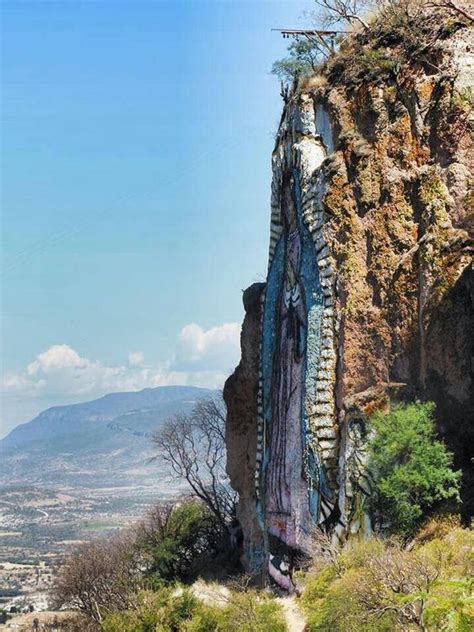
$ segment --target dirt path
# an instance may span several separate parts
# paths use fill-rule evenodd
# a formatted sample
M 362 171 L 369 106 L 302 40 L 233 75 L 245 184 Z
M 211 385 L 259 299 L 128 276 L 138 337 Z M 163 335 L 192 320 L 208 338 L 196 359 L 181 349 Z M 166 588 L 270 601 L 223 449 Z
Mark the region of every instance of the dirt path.
M 283 610 L 288 627 L 289 632 L 304 632 L 306 625 L 306 623 L 302 613 L 298 605 L 295 597 L 280 597 L 275 599 L 276 602 L 280 604 Z
M 230 592 L 227 587 L 214 583 L 207 583 L 201 580 L 197 580 L 191 587 L 193 594 L 205 604 L 211 606 L 223 607 L 228 604 L 230 596 Z

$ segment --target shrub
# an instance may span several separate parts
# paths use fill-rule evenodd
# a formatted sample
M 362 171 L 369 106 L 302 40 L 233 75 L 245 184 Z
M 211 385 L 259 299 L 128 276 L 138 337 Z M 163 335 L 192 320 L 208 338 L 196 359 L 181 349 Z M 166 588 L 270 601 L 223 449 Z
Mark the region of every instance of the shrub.
M 436 539 L 440 539 L 446 536 L 456 528 L 461 527 L 461 520 L 459 515 L 451 514 L 437 514 L 427 519 L 420 527 L 415 537 L 416 542 L 421 543 L 427 542 Z
M 375 486 L 371 501 L 373 508 L 381 523 L 388 527 L 390 531 L 404 535 L 412 534 L 425 516 L 440 501 L 450 498 L 459 499 L 459 487 L 460 473 L 452 470 L 452 456 L 442 441 L 436 439 L 433 416 L 434 403 L 415 403 L 396 407 L 388 414 L 378 413 L 371 419 L 375 433 L 369 447 L 370 451 L 369 467 L 374 476 Z
M 120 534 L 108 541 L 98 540 L 79 546 L 67 556 L 56 578 L 53 593 L 56 608 L 69 607 L 77 609 L 90 620 L 99 622 L 107 615 L 113 621 L 116 612 L 125 611 L 123 625 L 133 626 L 134 616 L 126 614 L 130 609 L 135 610 L 136 591 L 145 587 L 156 591 L 160 595 L 165 582 L 188 578 L 191 569 L 200 555 L 213 553 L 222 531 L 217 519 L 200 500 L 187 500 L 175 505 L 162 505 L 155 507 L 135 529 Z
M 378 49 L 364 49 L 361 53 L 358 61 L 362 69 L 366 73 L 373 73 L 378 76 L 382 73 L 388 73 L 396 69 L 399 61 L 387 55 L 387 53 Z
M 436 561 L 439 571 L 436 579 L 426 594 L 426 602 L 423 607 L 422 620 L 427 630 L 443 630 L 455 632 L 466 632 L 474 629 L 474 601 L 472 592 L 474 572 L 474 534 L 470 531 L 459 528 L 455 528 L 443 538 L 434 540 L 416 549 L 418 557 L 431 559 L 432 564 Z M 425 598 L 424 594 L 419 596 Z
M 156 592 L 148 591 L 141 591 L 136 597 L 136 606 L 127 610 L 110 614 L 102 622 L 102 632 L 161 632 L 184 629 L 184 624 L 200 609 L 200 602 L 188 591 L 181 591 L 164 588 Z
M 189 632 L 283 632 L 287 630 L 281 608 L 267 596 L 261 596 L 253 591 L 232 594 L 227 605 L 223 607 L 205 605 L 188 590 L 164 588 L 157 592 L 143 591 L 137 595 L 136 606 L 132 609 L 108 615 L 102 624 L 102 632 L 168 632 L 172 631 Z
M 367 618 L 367 613 L 357 592 L 362 582 L 365 586 L 367 582 L 364 569 L 368 561 L 377 557 L 384 551 L 384 544 L 377 540 L 360 541 L 345 550 L 338 558 L 318 572 L 310 575 L 307 580 L 302 599 L 303 607 L 308 616 L 308 632 L 379 632 L 393 630 L 394 626 L 393 616 L 388 613 L 383 615 L 375 622 Z
M 413 629 L 430 630 L 448 630 L 456 632 L 473 629 L 474 617 L 472 594 L 472 549 L 474 542 L 474 533 L 456 527 L 444 537 L 406 550 L 397 542 L 373 540 L 350 543 L 340 557 L 337 567 L 330 565 L 318 572 L 309 575 L 302 598 L 302 604 L 308 616 L 308 632 L 400 632 Z
M 219 625 L 221 614 L 218 608 L 209 606 L 201 605 L 199 609 L 194 612 L 191 619 L 183 623 L 181 630 L 184 632 L 217 632 L 221 629 Z
M 50 632 L 100 632 L 100 628 L 99 624 L 84 616 L 80 615 L 71 615 L 66 618 L 56 619 L 51 622 L 41 624 L 40 630 Z
M 130 595 L 137 583 L 136 560 L 133 554 L 133 547 L 127 534 L 122 534 L 108 541 L 95 541 L 80 545 L 67 556 L 56 578 L 53 590 L 53 596 L 55 608 L 67 607 L 77 609 L 91 620 L 99 622 L 105 612 L 126 608 L 130 605 Z
M 189 500 L 179 504 L 158 506 L 148 513 L 145 519 L 135 529 L 136 539 L 135 546 L 145 566 L 145 576 L 167 581 L 178 579 L 187 579 L 197 557 L 210 551 L 215 551 L 217 543 L 221 535 L 221 529 L 218 520 L 200 500 Z
M 239 592 L 232 594 L 228 606 L 221 611 L 219 619 L 219 624 L 217 630 L 224 632 L 285 632 L 287 628 L 281 607 L 264 594 L 258 594 L 256 591 L 248 590 L 244 592 Z

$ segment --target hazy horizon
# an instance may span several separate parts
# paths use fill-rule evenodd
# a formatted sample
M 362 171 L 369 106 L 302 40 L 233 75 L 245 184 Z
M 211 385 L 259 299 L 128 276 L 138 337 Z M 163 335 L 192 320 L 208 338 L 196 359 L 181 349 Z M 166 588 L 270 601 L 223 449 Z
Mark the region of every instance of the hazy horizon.
M 273 61 L 284 53 L 287 43 L 270 28 L 304 24 L 301 14 L 314 6 L 312 2 L 164 2 L 104 3 L 2 2 L 3 183 L 2 246 L 2 379 L 0 437 L 51 405 L 80 402 L 111 392 L 175 383 L 219 387 L 238 361 L 242 290 L 266 274 L 270 184 L 270 157 L 281 108 L 279 81 L 269 73 Z

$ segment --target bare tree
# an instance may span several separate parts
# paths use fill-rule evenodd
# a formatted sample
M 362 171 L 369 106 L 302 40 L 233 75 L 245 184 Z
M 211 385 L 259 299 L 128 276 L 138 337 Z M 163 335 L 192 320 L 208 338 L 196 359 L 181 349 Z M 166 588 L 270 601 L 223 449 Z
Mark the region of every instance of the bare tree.
M 193 493 L 204 502 L 217 519 L 223 529 L 227 530 L 235 514 L 236 494 L 232 489 L 225 471 L 226 450 L 225 439 L 225 409 L 222 399 L 210 399 L 199 402 L 190 414 L 179 414 L 170 419 L 155 435 L 153 440 L 158 450 L 156 457 L 168 465 L 178 480 L 186 481 Z
M 313 562 L 318 562 L 329 563 L 334 569 L 338 576 L 342 576 L 344 570 L 344 566 L 341 560 L 341 555 L 342 547 L 338 539 L 334 535 L 329 533 L 317 525 L 312 531 L 312 556 Z
M 349 24 L 358 23 L 366 30 L 369 28 L 367 22 L 362 18 L 363 11 L 373 3 L 368 0 L 315 0 L 315 3 L 324 10 L 324 22 L 328 25 L 335 24 L 342 21 L 348 22 Z
M 430 9 L 444 9 L 448 11 L 456 13 L 471 22 L 474 22 L 474 16 L 471 14 L 457 2 L 450 0 L 315 0 L 315 2 L 323 11 L 322 21 L 327 25 L 332 25 L 342 21 L 350 24 L 357 23 L 361 25 L 365 30 L 369 30 L 369 25 L 364 15 L 368 10 L 377 8 L 379 10 L 405 14 L 408 16 Z M 313 16 L 320 20 L 322 16 Z
M 423 622 L 427 596 L 440 575 L 443 563 L 443 555 L 440 547 L 435 551 L 410 553 L 394 542 L 392 546 L 387 548 L 382 554 L 375 555 L 366 562 L 366 574 L 364 580 L 360 582 L 356 588 L 356 592 L 367 613 L 377 618 L 390 611 L 395 616 L 398 623 L 404 626 L 416 626 L 421 632 L 426 630 Z
M 79 546 L 67 556 L 56 578 L 53 590 L 54 603 L 56 608 L 65 607 L 76 609 L 99 624 L 104 614 L 121 609 L 125 609 L 132 606 L 130 600 L 137 577 L 137 564 L 132 554 L 133 548 L 130 543 L 130 535 L 125 532 L 107 541 L 93 541 Z
M 452 1 L 438 0 L 434 0 L 427 3 L 427 6 L 435 8 L 442 8 L 447 9 L 456 13 L 460 15 L 471 22 L 474 22 L 474 16 L 468 12 L 457 3 Z
M 427 11 L 439 9 L 456 14 L 474 23 L 474 17 L 465 9 L 456 2 L 449 0 L 373 0 L 373 2 L 365 3 L 367 8 L 371 6 L 382 12 L 382 15 L 395 16 L 405 16 L 408 20 Z

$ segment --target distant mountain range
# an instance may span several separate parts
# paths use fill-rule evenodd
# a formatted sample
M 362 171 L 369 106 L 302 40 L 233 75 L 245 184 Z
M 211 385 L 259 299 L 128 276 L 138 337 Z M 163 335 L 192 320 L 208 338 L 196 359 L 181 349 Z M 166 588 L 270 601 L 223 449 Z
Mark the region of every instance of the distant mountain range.
M 41 483 L 72 487 L 90 488 L 106 486 L 147 483 L 150 477 L 158 474 L 162 468 L 158 462 L 151 468 L 149 459 L 154 455 L 152 435 L 166 420 L 175 414 L 189 412 L 199 399 L 217 395 L 216 391 L 201 388 L 184 386 L 166 386 L 134 392 L 112 393 L 91 402 L 48 408 L 31 421 L 17 427 L 0 442 L 0 485 L 35 483 Z

